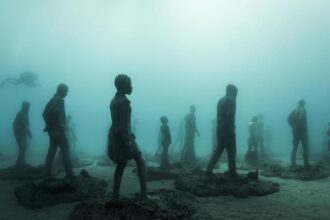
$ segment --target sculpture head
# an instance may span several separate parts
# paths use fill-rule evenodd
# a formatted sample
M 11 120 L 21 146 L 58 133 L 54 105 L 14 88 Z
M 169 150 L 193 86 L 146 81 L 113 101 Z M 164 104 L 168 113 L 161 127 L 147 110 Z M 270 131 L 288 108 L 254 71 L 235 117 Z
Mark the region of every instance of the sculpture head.
M 30 104 L 28 101 L 24 101 L 22 104 L 22 110 L 21 108 L 22 112 L 27 113 L 29 112 Z
M 160 123 L 167 124 L 169 122 L 168 118 L 165 116 L 161 116 L 160 121 L 162 122 Z
M 196 106 L 195 105 L 191 105 L 190 107 L 190 111 L 191 113 L 195 113 L 196 111 Z
M 114 83 L 116 88 L 118 92 L 125 94 L 129 94 L 128 95 L 132 93 L 132 85 L 130 77 L 124 74 L 120 74 L 116 76 Z
M 305 107 L 305 101 L 306 100 L 303 99 L 299 100 L 298 105 L 298 107 L 303 108 Z
M 232 84 L 228 84 L 226 88 L 226 95 L 232 98 L 236 99 L 238 91 L 238 90 L 236 86 Z
M 58 85 L 56 95 L 60 96 L 61 98 L 65 98 L 67 96 L 68 90 L 68 86 L 63 83 L 62 83 Z

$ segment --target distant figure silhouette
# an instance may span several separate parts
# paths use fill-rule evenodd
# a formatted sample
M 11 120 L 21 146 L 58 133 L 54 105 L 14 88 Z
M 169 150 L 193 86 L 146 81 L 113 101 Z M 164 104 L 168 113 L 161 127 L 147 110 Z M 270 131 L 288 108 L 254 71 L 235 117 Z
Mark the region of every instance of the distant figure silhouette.
M 0 88 L 4 87 L 7 84 L 15 85 L 20 85 L 22 84 L 27 86 L 31 88 L 32 87 L 36 87 L 41 85 L 35 81 L 37 81 L 39 76 L 32 72 L 26 71 L 22 73 L 21 73 L 18 78 L 8 78 L 4 80 L 0 83 Z
M 236 99 L 238 91 L 237 87 L 231 84 L 229 84 L 226 89 L 226 95 L 219 100 L 217 107 L 217 147 L 210 159 L 206 172 L 208 176 L 212 176 L 213 169 L 223 153 L 224 149 L 226 149 L 228 157 L 228 161 L 229 173 L 231 177 L 236 176 L 236 142 L 235 125 L 236 103 Z
M 66 125 L 67 127 L 64 100 L 67 95 L 68 91 L 68 87 L 64 84 L 60 84 L 57 88 L 57 92 L 56 93 L 46 106 L 43 113 L 43 117 L 46 125 L 45 132 L 48 132 L 50 140 L 49 148 L 48 151 L 45 163 L 46 173 L 47 178 L 52 176 L 52 164 L 57 151 L 57 147 L 59 146 L 62 152 L 62 158 L 67 178 L 71 178 L 74 176 L 71 163 L 69 145 L 66 133 Z
M 131 130 L 131 107 L 130 102 L 126 96 L 132 94 L 132 87 L 130 78 L 127 75 L 121 74 L 115 78 L 115 85 L 117 92 L 111 102 L 110 108 L 112 123 L 109 133 L 108 140 L 108 155 L 111 160 L 116 164 L 116 168 L 114 176 L 113 199 L 119 199 L 119 194 L 122 176 L 127 163 L 127 160 L 134 159 L 136 163 L 137 167 L 138 175 L 140 183 L 140 188 L 141 198 L 146 198 L 146 171 L 145 162 L 140 151 L 138 146 L 135 141 L 135 137 Z
M 195 138 L 195 134 L 200 135 L 196 125 L 196 118 L 195 116 L 196 108 L 193 104 L 190 108 L 190 112 L 185 118 L 185 137 L 181 160 L 183 161 L 192 162 L 196 160 L 195 149 L 194 142 Z
M 254 115 L 249 123 L 248 128 L 249 132 L 248 145 L 248 150 L 250 151 L 254 151 L 258 152 L 258 148 L 257 133 L 257 129 L 258 117 Z
M 309 166 L 308 143 L 308 139 L 307 120 L 307 114 L 305 108 L 305 102 L 304 100 L 300 100 L 298 104 L 298 107 L 291 112 L 288 118 L 288 122 L 292 129 L 293 139 L 293 147 L 291 157 L 291 166 L 296 166 L 296 155 L 299 143 L 300 142 L 301 142 L 303 151 L 304 164 L 305 168 Z
M 72 116 L 70 115 L 69 114 L 66 118 L 66 133 L 70 148 L 70 153 L 75 152 L 76 148 L 77 137 L 74 129 L 74 125 L 72 121 Z
M 263 115 L 261 114 L 259 114 L 257 120 L 256 133 L 256 137 L 258 148 L 258 154 L 260 157 L 264 157 L 264 150 L 265 152 L 264 145 L 264 126 Z
M 245 162 L 250 166 L 257 166 L 258 164 L 259 149 L 258 142 L 257 132 L 258 126 L 258 117 L 254 115 L 248 125 L 249 134 L 248 141 L 248 150 L 245 156 Z
M 168 150 L 171 143 L 171 138 L 170 129 L 168 125 L 168 119 L 166 116 L 162 116 L 160 119 L 160 120 L 162 124 L 160 128 L 160 142 L 163 149 L 162 150 L 160 165 L 161 169 L 166 170 L 169 168 Z
M 264 131 L 264 146 L 266 146 L 266 148 L 270 149 L 271 147 L 273 134 L 272 132 L 272 128 L 269 124 L 268 127 L 267 125 Z
M 27 137 L 32 138 L 32 137 L 29 126 L 29 117 L 28 112 L 29 114 L 30 103 L 26 101 L 25 100 L 22 104 L 22 108 L 21 109 L 17 114 L 14 121 L 13 125 L 14 135 L 18 145 L 19 149 L 19 153 L 18 158 L 16 162 L 16 167 L 21 168 L 19 167 L 23 167 L 26 163 L 25 159 L 26 155 L 27 143 Z

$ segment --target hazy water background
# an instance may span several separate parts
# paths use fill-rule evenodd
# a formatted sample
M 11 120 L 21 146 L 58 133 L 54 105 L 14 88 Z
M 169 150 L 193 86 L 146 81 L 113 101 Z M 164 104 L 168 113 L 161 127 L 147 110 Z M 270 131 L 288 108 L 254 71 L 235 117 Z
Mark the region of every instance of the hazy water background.
M 279 0 L 219 1 L 176 0 L 158 1 L 151 0 L 131 1 L 87 0 L 81 1 L 1 0 L 0 5 L 0 79 L 17 75 L 25 69 L 39 74 L 42 87 L 30 89 L 23 86 L 7 86 L 0 90 L 0 151 L 13 154 L 17 149 L 12 132 L 12 122 L 23 100 L 29 100 L 32 104 L 30 111 L 31 128 L 34 136 L 30 146 L 30 152 L 46 152 L 48 145 L 47 135 L 42 132 L 44 124 L 41 116 L 44 106 L 54 93 L 57 85 L 62 82 L 68 84 L 70 90 L 66 102 L 67 113 L 73 116 L 78 138 L 78 148 L 95 155 L 105 152 L 106 137 L 110 123 L 109 104 L 115 92 L 113 81 L 117 73 L 129 74 L 133 82 L 133 94 L 129 97 L 132 101 L 133 119 L 137 121 L 137 140 L 143 150 L 155 151 L 160 116 L 166 114 L 170 121 L 172 136 L 176 136 L 180 121 L 188 113 L 191 103 L 197 106 L 197 121 L 201 136 L 196 141 L 196 149 L 199 154 L 208 154 L 211 150 L 211 121 L 215 117 L 216 103 L 225 93 L 225 86 L 229 83 L 235 83 L 239 89 L 237 104 L 237 129 L 238 151 L 246 151 L 247 125 L 252 115 L 263 113 L 266 125 L 271 125 L 273 133 L 272 149 L 285 152 L 291 149 L 291 133 L 286 121 L 288 113 L 293 109 L 300 98 L 306 98 L 312 151 L 321 150 L 323 128 L 330 119 L 330 43 L 330 1 L 315 0 L 311 1 L 301 0 L 283 1 Z

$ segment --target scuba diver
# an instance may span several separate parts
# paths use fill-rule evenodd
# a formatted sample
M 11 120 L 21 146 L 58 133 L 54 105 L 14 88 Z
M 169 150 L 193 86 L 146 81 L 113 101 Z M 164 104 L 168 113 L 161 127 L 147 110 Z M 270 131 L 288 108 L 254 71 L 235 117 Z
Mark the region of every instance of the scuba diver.
M 32 135 L 29 126 L 29 115 L 28 115 L 30 107 L 30 103 L 26 101 L 25 100 L 22 104 L 22 108 L 21 109 L 17 114 L 14 120 L 13 125 L 13 129 L 15 138 L 19 148 L 19 153 L 18 158 L 15 165 L 18 169 L 26 165 L 25 156 L 26 158 L 27 141 L 27 137 L 32 138 Z
M 24 71 L 24 72 L 20 74 L 18 78 L 7 78 L 3 80 L 0 84 L 0 88 L 4 87 L 6 84 L 10 84 L 16 86 L 16 85 L 20 85 L 22 84 L 28 86 L 29 88 L 33 87 L 37 87 L 41 85 L 35 81 L 39 80 L 37 79 L 40 77 L 36 74 L 32 72 L 26 71 Z
M 147 198 L 146 171 L 145 161 L 139 148 L 135 141 L 135 137 L 131 130 L 131 107 L 130 102 L 126 95 L 130 95 L 132 92 L 132 88 L 131 79 L 127 75 L 119 74 L 115 79 L 114 83 L 117 91 L 110 104 L 110 108 L 112 123 L 108 137 L 108 156 L 116 165 L 116 169 L 114 175 L 113 198 L 115 200 L 119 199 L 119 194 L 122 176 L 128 160 L 134 159 L 137 166 L 137 172 L 140 184 L 140 195 L 142 199 Z
M 228 157 L 229 174 L 232 178 L 236 176 L 236 138 L 235 129 L 236 99 L 238 91 L 237 87 L 235 85 L 229 84 L 226 89 L 226 95 L 220 99 L 217 105 L 217 147 L 212 156 L 207 167 L 206 173 L 210 178 L 213 174 L 213 170 L 215 166 L 219 160 L 224 150 L 226 149 Z
M 169 120 L 168 119 L 166 116 L 162 116 L 160 119 L 160 120 L 162 124 L 160 128 L 160 142 L 162 146 L 162 151 L 160 163 L 160 168 L 164 170 L 166 170 L 170 167 L 169 163 L 168 154 L 168 150 L 171 143 L 171 138 L 170 129 L 168 125 Z
M 47 104 L 44 110 L 43 114 L 43 118 L 45 122 L 46 126 L 43 132 L 48 132 L 49 136 L 50 142 L 46 159 L 45 163 L 46 175 L 47 179 L 52 177 L 52 164 L 57 151 L 57 147 L 61 148 L 62 159 L 66 174 L 66 178 L 74 178 L 70 156 L 70 152 L 68 139 L 66 133 L 66 129 L 67 127 L 65 109 L 64 103 L 64 99 L 67 95 L 68 91 L 68 87 L 64 84 L 58 85 L 56 94 L 51 99 Z
M 196 123 L 196 118 L 195 116 L 196 108 L 193 104 L 190 108 L 190 112 L 185 118 L 185 137 L 184 144 L 182 152 L 181 159 L 183 161 L 191 162 L 196 161 L 195 149 L 194 142 L 195 138 L 195 134 L 197 134 L 197 136 L 200 136 L 200 134 L 197 128 Z
M 296 155 L 299 143 L 300 141 L 302 146 L 303 152 L 304 166 L 307 167 L 309 166 L 308 144 L 308 140 L 307 119 L 307 114 L 305 108 L 305 102 L 303 99 L 298 102 L 298 104 L 297 108 L 292 111 L 289 115 L 288 120 L 288 122 L 292 129 L 293 139 L 293 147 L 291 155 L 291 166 L 294 167 L 296 166 Z

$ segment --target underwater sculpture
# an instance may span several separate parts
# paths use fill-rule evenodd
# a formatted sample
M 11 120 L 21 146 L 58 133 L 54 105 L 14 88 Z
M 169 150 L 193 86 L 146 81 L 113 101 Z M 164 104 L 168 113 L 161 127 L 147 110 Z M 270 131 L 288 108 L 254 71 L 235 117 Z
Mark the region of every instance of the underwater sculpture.
M 259 153 L 257 135 L 257 126 L 258 120 L 257 116 L 253 116 L 248 126 L 249 133 L 248 142 L 248 150 L 245 156 L 245 162 L 250 166 L 258 166 L 258 159 Z
M 168 119 L 166 116 L 162 116 L 160 119 L 160 120 L 162 124 L 160 128 L 160 132 L 161 136 L 160 140 L 162 147 L 162 151 L 160 163 L 160 167 L 162 170 L 166 170 L 170 167 L 168 155 L 168 150 L 171 143 L 171 136 L 170 129 L 168 125 Z
M 87 159 L 81 159 L 77 154 L 76 147 L 77 137 L 74 129 L 74 125 L 72 121 L 72 117 L 73 116 L 69 115 L 66 118 L 66 127 L 65 132 L 68 140 L 70 152 L 71 164 L 73 168 L 80 168 L 93 165 L 95 163 L 91 160 Z M 62 160 L 63 162 L 63 158 L 62 152 L 59 152 L 59 153 L 54 162 L 54 167 L 55 167 L 60 170 L 63 170 L 63 165 Z
M 15 165 L 18 169 L 26 165 L 25 156 L 26 158 L 27 141 L 28 143 L 27 137 L 32 138 L 32 135 L 29 126 L 29 115 L 28 115 L 30 107 L 30 103 L 26 101 L 25 100 L 22 104 L 22 108 L 21 109 L 17 114 L 13 123 L 13 125 L 14 135 L 19 148 L 19 153 L 18 158 Z
M 7 84 L 15 85 L 20 85 L 22 84 L 27 86 L 31 88 L 32 87 L 37 87 L 41 85 L 37 82 L 37 81 L 39 77 L 36 73 L 31 72 L 27 71 L 24 71 L 24 72 L 20 74 L 18 78 L 7 78 L 3 80 L 0 84 L 0 88 L 4 87 Z
M 255 116 L 253 116 L 251 122 L 249 122 L 248 128 L 249 132 L 248 145 L 248 150 L 250 151 L 254 150 L 254 151 L 258 152 L 258 147 L 257 136 L 256 132 L 257 128 L 258 118 Z
M 71 153 L 72 152 L 75 152 L 76 150 L 77 137 L 75 132 L 74 127 L 72 120 L 72 116 L 70 115 L 69 114 L 66 118 L 66 133 L 70 148 Z
M 114 200 L 118 200 L 122 176 L 128 160 L 135 159 L 140 185 L 140 195 L 142 199 L 146 198 L 147 189 L 146 182 L 146 169 L 144 160 L 138 146 L 135 141 L 135 137 L 131 130 L 131 105 L 126 95 L 130 95 L 132 92 L 132 88 L 131 79 L 127 75 L 119 74 L 115 79 L 114 83 L 117 90 L 117 92 L 111 102 L 110 108 L 112 123 L 108 137 L 108 156 L 116 164 L 116 168 L 114 176 L 113 197 Z
M 193 104 L 190 108 L 190 112 L 185 118 L 185 137 L 184 144 L 182 152 L 181 159 L 183 161 L 189 162 L 193 162 L 196 161 L 195 149 L 194 142 L 195 138 L 195 134 L 197 134 L 198 137 L 200 134 L 197 128 L 196 123 L 196 118 L 195 116 L 196 108 Z
M 256 136 L 258 148 L 258 154 L 259 158 L 263 158 L 265 153 L 264 144 L 264 126 L 263 115 L 261 114 L 259 114 L 257 120 L 256 132 Z
M 305 102 L 303 99 L 298 102 L 298 104 L 297 108 L 292 111 L 289 115 L 288 120 L 288 122 L 292 129 L 293 139 L 293 147 L 291 157 L 291 165 L 292 167 L 296 166 L 296 155 L 299 143 L 300 141 L 302 146 L 303 152 L 304 166 L 307 167 L 309 166 L 308 144 L 308 139 L 307 120 L 307 116 L 305 108 Z
M 23 101 L 21 110 L 17 114 L 14 120 L 13 125 L 13 129 L 15 138 L 19 148 L 19 152 L 18 157 L 14 166 L 11 166 L 0 170 L 0 179 L 13 180 L 31 180 L 36 179 L 43 178 L 44 172 L 44 167 L 43 165 L 36 167 L 25 162 L 28 138 L 32 138 L 29 126 L 29 119 L 28 112 L 29 114 L 30 103 L 26 101 Z
M 237 87 L 235 85 L 229 84 L 226 89 L 226 95 L 220 99 L 217 105 L 217 147 L 212 156 L 210 160 L 206 171 L 208 176 L 213 176 L 212 172 L 214 168 L 221 156 L 224 150 L 226 149 L 228 157 L 228 161 L 229 173 L 232 177 L 236 176 L 236 142 L 235 125 L 236 103 L 236 99 L 238 91 Z
M 65 169 L 67 179 L 74 177 L 74 175 L 70 158 L 69 143 L 66 134 L 66 117 L 65 112 L 64 99 L 67 95 L 68 91 L 68 87 L 64 84 L 59 84 L 56 93 L 47 104 L 43 112 L 43 116 L 46 126 L 44 130 L 46 132 L 48 132 L 50 142 L 46 159 L 45 164 L 46 174 L 47 178 L 52 176 L 52 164 L 57 151 L 57 147 L 61 148 L 63 164 Z

